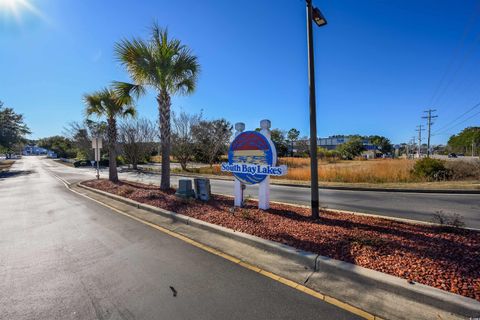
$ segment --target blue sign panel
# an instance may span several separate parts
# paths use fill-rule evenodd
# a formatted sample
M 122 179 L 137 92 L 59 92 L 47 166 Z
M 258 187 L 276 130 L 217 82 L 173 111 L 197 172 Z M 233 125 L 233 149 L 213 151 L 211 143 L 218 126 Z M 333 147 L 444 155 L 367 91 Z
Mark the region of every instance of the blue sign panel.
M 261 182 L 269 175 L 281 175 L 280 168 L 274 167 L 274 148 L 266 137 L 259 132 L 251 131 L 245 131 L 237 136 L 231 144 L 228 153 L 228 164 L 222 165 L 222 170 L 232 172 L 236 178 L 245 184 L 256 184 Z

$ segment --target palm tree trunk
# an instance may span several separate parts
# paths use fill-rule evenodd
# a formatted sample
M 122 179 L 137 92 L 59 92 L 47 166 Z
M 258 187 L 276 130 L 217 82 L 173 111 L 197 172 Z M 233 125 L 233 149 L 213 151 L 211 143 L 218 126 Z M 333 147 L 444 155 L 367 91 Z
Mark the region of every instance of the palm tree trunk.
M 166 90 L 163 90 L 158 94 L 157 99 L 159 111 L 159 120 L 162 155 L 161 175 L 161 179 L 160 190 L 168 190 L 170 187 L 170 162 L 171 142 L 170 138 L 171 136 L 170 117 L 171 101 L 170 96 Z
M 116 122 L 115 118 L 109 118 L 108 121 L 108 134 L 109 164 L 109 180 L 115 183 L 119 182 L 118 177 L 116 159 L 116 149 L 115 151 L 117 136 Z

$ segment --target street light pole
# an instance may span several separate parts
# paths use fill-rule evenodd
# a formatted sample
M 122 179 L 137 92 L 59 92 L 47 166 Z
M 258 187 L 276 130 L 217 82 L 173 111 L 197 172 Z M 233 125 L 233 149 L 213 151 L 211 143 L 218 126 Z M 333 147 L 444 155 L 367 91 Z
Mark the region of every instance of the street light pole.
M 315 20 L 315 22 L 319 27 L 325 25 L 326 21 L 319 9 L 312 7 L 312 0 L 306 0 L 307 18 L 308 51 L 309 84 L 309 98 L 310 120 L 310 156 L 311 178 L 311 214 L 312 218 L 317 219 L 319 218 L 319 206 L 318 173 L 317 141 L 316 105 L 315 82 L 314 57 L 313 32 L 312 22 Z

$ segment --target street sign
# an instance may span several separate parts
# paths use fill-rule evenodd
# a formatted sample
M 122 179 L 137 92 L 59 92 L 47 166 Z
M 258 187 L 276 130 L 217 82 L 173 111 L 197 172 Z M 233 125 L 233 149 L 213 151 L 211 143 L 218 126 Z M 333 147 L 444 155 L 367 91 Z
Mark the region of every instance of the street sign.
M 244 184 L 258 184 L 265 180 L 268 175 L 274 175 L 278 176 L 286 174 L 286 166 L 275 166 L 276 156 L 275 147 L 267 137 L 261 133 L 254 131 L 247 131 L 239 134 L 233 141 L 229 149 L 228 156 L 229 163 L 222 163 L 221 167 L 222 171 L 232 172 L 234 176 Z
M 93 149 L 100 148 L 100 149 L 103 148 L 102 143 L 102 139 L 101 137 L 97 137 L 92 139 L 92 147 Z
M 100 149 L 102 148 L 102 138 L 98 137 L 96 137 L 92 139 L 92 147 L 94 150 L 94 154 L 95 160 L 97 164 L 97 179 L 99 179 L 99 162 L 101 158 L 101 153 Z
M 228 154 L 228 162 L 221 164 L 221 170 L 225 172 L 231 172 L 235 177 L 234 193 L 235 195 L 235 206 L 243 206 L 243 191 L 247 185 L 259 184 L 259 208 L 265 210 L 269 208 L 269 201 L 270 195 L 269 188 L 271 175 L 278 176 L 287 174 L 287 166 L 276 166 L 277 158 L 276 150 L 271 138 L 270 130 L 271 124 L 269 120 L 262 120 L 260 124 L 261 129 L 260 132 L 252 131 L 243 131 L 245 127 L 243 123 L 237 123 L 235 127 L 237 131 L 235 139 L 231 143 Z

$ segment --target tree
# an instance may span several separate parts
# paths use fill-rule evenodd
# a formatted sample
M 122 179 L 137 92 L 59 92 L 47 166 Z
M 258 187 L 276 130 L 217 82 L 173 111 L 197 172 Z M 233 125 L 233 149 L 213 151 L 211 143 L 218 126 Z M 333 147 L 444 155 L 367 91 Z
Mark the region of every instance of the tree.
M 76 151 L 71 140 L 65 137 L 56 135 L 58 136 L 53 136 L 40 139 L 37 141 L 37 145 L 42 148 L 55 152 L 60 158 L 72 158 L 76 156 Z
M 294 128 L 293 128 L 289 130 L 287 134 L 287 138 L 289 141 L 291 145 L 291 155 L 293 158 L 294 148 L 294 144 L 298 139 L 300 135 L 300 131 Z
M 298 155 L 302 157 L 308 157 L 310 152 L 309 147 L 309 138 L 305 136 L 298 140 L 296 144 L 297 154 Z
M 160 28 L 157 24 L 153 24 L 150 38 L 146 41 L 141 39 L 123 40 L 116 44 L 115 49 L 118 59 L 126 68 L 134 83 L 116 82 L 117 91 L 124 97 L 138 96 L 146 93 L 146 87 L 153 88 L 157 94 L 156 98 L 158 105 L 160 133 L 162 152 L 162 171 L 160 189 L 165 190 L 170 189 L 170 163 L 171 141 L 171 126 L 170 122 L 171 110 L 171 96 L 177 94 L 186 95 L 194 92 L 200 67 L 196 56 L 192 54 L 191 50 L 176 39 L 169 38 L 167 30 Z
M 356 137 L 352 138 L 348 141 L 342 144 L 338 147 L 338 151 L 344 159 L 351 160 L 356 157 L 358 156 L 365 150 L 362 139 L 358 138 L 359 137 Z
M 393 147 L 389 139 L 385 137 L 376 135 L 366 137 L 366 139 L 367 139 L 383 153 L 386 154 L 390 153 L 393 151 Z
M 287 142 L 285 136 L 285 132 L 279 129 L 272 129 L 271 132 L 271 139 L 274 144 L 277 151 L 277 154 L 279 157 L 288 156 L 288 147 Z
M 480 127 L 469 127 L 464 129 L 459 133 L 450 137 L 448 141 L 447 147 L 450 152 L 461 153 L 466 153 L 474 148 L 474 153 L 478 156 L 480 149 Z
M 154 123 L 147 119 L 136 119 L 134 120 L 126 121 L 120 124 L 119 129 L 119 138 L 123 155 L 128 164 L 132 164 L 133 169 L 137 169 L 138 163 L 145 161 L 155 148 L 155 142 L 157 135 Z
M 107 122 L 101 121 L 94 121 L 90 119 L 86 119 L 83 123 L 75 122 L 71 122 L 64 130 L 64 135 L 66 136 L 71 140 L 76 152 L 76 159 L 83 160 L 94 159 L 94 152 L 92 148 L 92 139 L 96 137 L 102 138 L 102 140 L 106 141 Z
M 210 121 L 204 120 L 191 127 L 196 152 L 195 157 L 198 161 L 208 163 L 212 167 L 214 162 L 218 161 L 221 155 L 227 152 L 228 143 L 231 137 L 233 128 L 231 124 L 224 119 L 219 119 Z
M 172 145 L 172 153 L 174 157 L 178 160 L 183 170 L 187 170 L 187 163 L 192 160 L 195 154 L 195 143 L 194 138 L 192 134 L 192 128 L 198 125 L 202 118 L 202 114 L 194 114 L 190 115 L 184 112 L 178 114 L 172 113 L 173 126 Z
M 25 141 L 25 135 L 29 134 L 31 133 L 28 127 L 24 122 L 23 115 L 15 113 L 12 108 L 4 107 L 4 103 L 0 101 L 0 152 L 6 153 L 7 158 L 9 153 L 13 153 L 14 149 L 18 149 L 17 146 L 21 144 Z
M 136 112 L 131 99 L 120 99 L 112 89 L 106 88 L 84 96 L 84 100 L 86 107 L 85 111 L 87 116 L 96 115 L 100 117 L 104 116 L 107 120 L 107 127 L 109 162 L 109 180 L 113 182 L 118 182 L 118 176 L 116 164 L 117 123 L 117 118 L 119 117 L 124 118 L 130 116 L 134 116 Z

